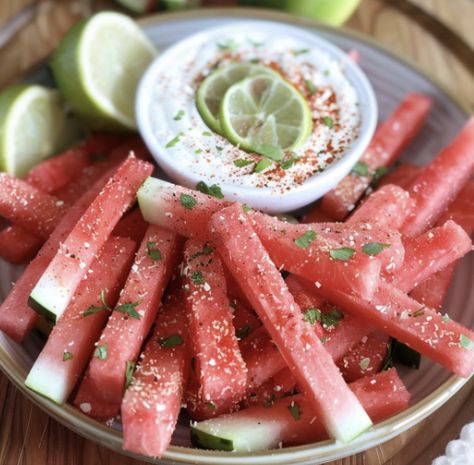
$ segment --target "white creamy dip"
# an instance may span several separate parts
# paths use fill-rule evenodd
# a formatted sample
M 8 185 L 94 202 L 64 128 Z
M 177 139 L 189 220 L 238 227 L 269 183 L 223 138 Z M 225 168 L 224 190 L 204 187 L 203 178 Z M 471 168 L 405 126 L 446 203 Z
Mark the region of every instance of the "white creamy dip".
M 285 192 L 301 184 L 315 173 L 323 170 L 342 157 L 359 133 L 361 118 L 356 91 L 344 74 L 345 63 L 336 61 L 325 52 L 313 47 L 311 43 L 289 33 L 277 36 L 266 30 L 249 30 L 244 32 L 232 32 L 211 36 L 202 35 L 169 58 L 163 66 L 152 87 L 150 104 L 148 108 L 152 131 L 176 167 L 183 171 L 190 171 L 210 184 L 231 184 L 249 187 L 271 188 L 276 191 Z M 196 107 L 196 92 L 202 79 L 214 69 L 235 61 L 260 63 L 279 72 L 303 94 L 312 112 L 313 122 L 313 132 L 306 142 L 291 153 L 287 153 L 283 163 L 274 163 L 270 168 L 258 173 L 253 173 L 254 165 L 263 157 L 248 153 L 231 144 L 226 138 L 213 132 L 202 119 Z M 256 161 L 244 167 L 236 167 L 233 162 L 239 159 Z M 296 161 L 292 164 L 286 163 L 290 158 Z

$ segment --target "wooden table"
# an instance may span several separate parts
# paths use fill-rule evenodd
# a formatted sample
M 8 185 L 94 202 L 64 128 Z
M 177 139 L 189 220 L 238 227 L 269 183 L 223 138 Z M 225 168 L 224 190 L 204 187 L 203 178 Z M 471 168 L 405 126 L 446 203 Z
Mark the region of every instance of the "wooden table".
M 474 114 L 474 61 L 471 56 L 474 45 L 474 0 L 362 0 L 361 6 L 348 23 L 349 27 L 370 35 L 393 50 L 411 59 L 466 103 Z M 58 424 L 21 395 L 0 372 L 0 465 L 137 465 L 143 463 L 121 456 L 80 437 Z M 108 1 L 67 0 L 55 1 L 21 0 L 0 0 L 0 87 L 12 81 L 48 55 L 72 24 L 95 9 L 110 6 Z M 447 442 L 458 434 L 460 427 L 474 416 L 474 378 L 440 410 L 417 426 L 387 443 L 356 456 L 335 462 L 330 465 L 430 465 L 433 458 L 442 453 Z M 233 1 L 210 0 L 210 4 L 229 4 Z

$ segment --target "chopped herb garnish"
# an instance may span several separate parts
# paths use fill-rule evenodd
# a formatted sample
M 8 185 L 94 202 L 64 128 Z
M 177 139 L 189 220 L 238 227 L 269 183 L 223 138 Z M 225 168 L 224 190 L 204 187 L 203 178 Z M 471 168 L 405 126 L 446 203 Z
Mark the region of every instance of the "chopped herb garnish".
M 317 321 L 321 321 L 321 310 L 320 310 L 316 308 L 308 308 L 303 314 L 303 320 L 311 324 L 315 324 Z
M 367 370 L 370 364 L 370 359 L 366 357 L 362 359 L 361 359 L 359 363 L 360 368 L 363 370 Z
M 414 312 L 411 316 L 416 318 L 417 317 L 423 316 L 425 313 L 424 308 L 426 307 L 423 307 Z
M 258 173 L 263 171 L 272 165 L 273 163 L 271 160 L 267 159 L 261 159 L 255 166 L 253 171 L 254 173 Z
M 235 166 L 241 168 L 249 165 L 253 163 L 253 161 L 252 160 L 240 159 L 236 159 L 238 160 L 234 160 L 234 162 L 233 162 Z
M 357 162 L 353 167 L 351 171 L 352 174 L 359 176 L 368 176 L 369 174 L 369 168 L 366 162 Z
M 273 393 L 266 399 L 265 400 L 264 404 L 263 404 L 265 408 L 270 408 L 274 403 L 276 399 L 276 395 Z
M 223 199 L 225 195 L 223 195 L 220 187 L 216 184 L 209 186 L 203 181 L 199 181 L 196 186 L 196 189 L 201 192 L 205 194 L 210 195 L 219 199 Z
M 218 408 L 217 407 L 212 401 L 210 401 L 206 403 L 207 407 L 211 410 L 214 411 Z
M 261 59 L 259 58 L 252 58 L 251 60 L 250 58 L 250 63 L 256 64 L 260 63 Z
M 97 346 L 94 352 L 94 357 L 95 357 L 101 360 L 105 360 L 107 359 L 107 355 L 108 345 L 107 343 L 102 345 Z
M 334 126 L 334 122 L 332 118 L 328 116 L 324 116 L 322 119 L 324 124 L 329 128 L 332 129 Z
M 250 38 L 247 39 L 248 41 L 252 46 L 258 48 L 256 47 L 261 47 L 263 44 L 263 42 L 254 40 Z
M 247 324 L 241 327 L 236 330 L 236 335 L 239 340 L 242 340 L 246 338 L 252 331 L 252 326 L 249 324 Z
M 443 323 L 444 322 L 448 322 L 452 320 L 451 319 L 447 313 L 446 312 L 442 318 Z
M 251 212 L 252 210 L 252 209 L 248 204 L 244 204 L 243 203 L 242 208 L 245 214 L 246 213 Z
M 160 339 L 159 343 L 161 347 L 166 348 L 172 348 L 181 345 L 183 342 L 183 340 L 179 334 L 174 334 L 170 336 L 169 337 Z
M 135 362 L 131 361 L 127 361 L 126 365 L 125 374 L 125 389 L 127 389 L 130 385 L 132 381 L 136 366 Z
M 93 305 L 89 306 L 83 313 L 83 317 L 86 317 L 93 314 L 106 310 L 111 311 L 111 309 L 107 304 L 105 301 L 105 291 L 106 290 L 102 289 L 100 295 L 100 300 L 102 304 L 102 305 L 97 306 Z
M 391 244 L 383 243 L 379 243 L 373 242 L 375 243 L 368 243 L 363 245 L 362 250 L 364 253 L 370 256 L 376 256 L 386 248 L 390 247 Z
M 320 322 L 324 328 L 336 327 L 343 318 L 343 314 L 338 310 L 334 308 L 330 312 L 326 313 L 321 312 L 321 310 L 316 308 L 308 308 L 303 314 L 303 320 L 311 324 L 315 324 L 316 322 Z
M 137 312 L 136 308 L 139 304 L 140 306 L 141 301 L 137 301 L 133 303 L 132 302 L 119 305 L 115 310 L 119 312 L 124 313 L 130 317 L 133 318 L 140 320 L 141 319 L 141 315 Z
M 301 417 L 301 414 L 299 405 L 295 402 L 293 401 L 288 407 L 289 410 L 291 414 L 295 421 L 299 421 Z
M 189 259 L 190 261 L 194 260 L 194 259 L 204 255 L 210 255 L 213 251 L 213 249 L 206 243 L 201 251 L 199 251 L 193 254 Z
M 201 149 L 196 149 L 195 152 L 195 154 L 200 154 L 204 151 Z
M 182 132 L 179 133 L 165 145 L 165 148 L 169 148 L 173 147 L 179 143 L 180 142 L 180 138 L 185 134 Z
M 293 51 L 293 54 L 296 56 L 308 53 L 310 52 L 310 49 L 306 48 L 302 48 L 304 49 L 301 49 Z
M 257 153 L 266 157 L 274 161 L 280 161 L 284 158 L 284 153 L 281 148 L 263 144 L 259 144 L 255 149 L 256 153 Z
M 184 110 L 179 110 L 176 114 L 173 119 L 177 121 L 181 120 L 183 118 L 185 114 Z
M 190 195 L 182 193 L 180 196 L 180 202 L 183 207 L 189 210 L 192 210 L 195 205 L 197 204 L 197 200 L 193 197 Z
M 341 247 L 343 248 L 333 249 L 329 251 L 331 257 L 336 260 L 342 261 L 346 261 L 348 260 L 354 255 L 355 251 L 354 249 L 346 247 Z
M 63 354 L 63 361 L 67 361 L 73 359 L 73 354 L 71 352 L 67 351 L 66 350 Z
M 220 151 L 224 150 L 224 147 L 217 145 L 216 146 L 216 150 Z
M 239 45 L 238 44 L 234 39 L 228 39 L 227 41 L 223 42 L 219 42 L 217 45 L 218 49 L 222 51 L 228 51 L 233 52 L 237 50 Z
M 209 131 L 204 131 L 203 130 L 202 135 L 206 137 L 211 137 L 212 135 L 213 134 Z
M 469 351 L 471 351 L 474 347 L 474 342 L 468 337 L 463 334 L 461 334 L 460 337 L 460 346 Z
M 382 167 L 378 167 L 373 174 L 372 186 L 376 186 L 381 179 L 386 175 L 388 174 L 389 170 L 387 167 L 383 166 Z
M 148 254 L 153 261 L 159 261 L 162 257 L 161 252 L 160 250 L 156 248 L 156 244 L 152 241 L 148 241 L 146 245 Z
M 323 73 L 325 77 L 329 76 L 330 72 L 327 68 Z
M 295 154 L 293 152 L 291 158 L 281 164 L 281 168 L 285 170 L 291 168 L 299 159 L 299 157 Z
M 315 240 L 317 236 L 316 232 L 315 232 L 311 230 L 307 231 L 302 235 L 296 239 L 295 238 L 294 242 L 297 247 L 305 249 L 309 247 L 310 243 L 311 243 Z
M 194 284 L 199 285 L 204 283 L 204 277 L 202 271 L 198 271 L 200 270 L 193 272 L 190 277 L 191 280 Z
M 317 88 L 315 84 L 311 81 L 309 80 L 305 80 L 305 85 L 307 90 L 313 95 L 317 93 Z

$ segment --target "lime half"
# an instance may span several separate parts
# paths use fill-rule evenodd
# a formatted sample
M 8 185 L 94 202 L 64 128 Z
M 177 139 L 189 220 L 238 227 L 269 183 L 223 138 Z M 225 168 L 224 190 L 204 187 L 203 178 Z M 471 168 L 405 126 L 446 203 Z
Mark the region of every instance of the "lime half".
M 66 119 L 59 94 L 57 91 L 36 85 L 20 85 L 10 86 L 0 94 L 0 169 L 18 177 L 23 177 L 29 169 L 44 159 L 54 154 L 63 144 L 63 136 L 66 126 Z
M 295 87 L 283 80 L 269 75 L 257 75 L 235 84 L 228 89 L 222 101 L 220 112 L 220 120 L 226 137 L 234 144 L 239 146 L 244 150 L 258 153 L 267 156 L 281 151 L 294 149 L 306 141 L 312 131 L 312 121 L 311 112 L 304 98 Z
M 146 68 L 157 53 L 152 44 L 134 21 L 125 15 L 112 12 L 101 12 L 74 26 L 63 39 L 52 60 L 52 69 L 59 88 L 65 99 L 76 113 L 94 128 L 113 129 L 136 129 L 134 110 L 135 96 L 138 82 Z
M 227 90 L 236 83 L 243 80 L 248 77 L 256 75 L 271 75 L 277 78 L 281 78 L 279 74 L 267 67 L 260 65 L 246 62 L 234 63 L 218 69 L 207 76 L 201 84 L 198 90 L 196 100 L 198 110 L 205 123 L 213 130 L 218 133 L 222 134 L 222 130 L 219 117 L 220 108 L 221 102 Z

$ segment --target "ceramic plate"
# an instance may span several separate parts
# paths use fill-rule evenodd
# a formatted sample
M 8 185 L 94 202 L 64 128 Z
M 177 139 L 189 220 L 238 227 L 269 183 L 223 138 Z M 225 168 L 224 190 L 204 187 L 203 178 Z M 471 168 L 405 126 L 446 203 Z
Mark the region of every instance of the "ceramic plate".
M 467 114 L 458 103 L 429 78 L 404 61 L 367 39 L 346 30 L 328 28 L 309 21 L 278 13 L 241 9 L 237 10 L 210 10 L 154 16 L 142 21 L 145 31 L 161 50 L 189 35 L 211 27 L 221 26 L 227 23 L 255 18 L 292 23 L 319 35 L 345 50 L 357 49 L 361 57 L 360 63 L 375 89 L 379 107 L 379 116 L 382 120 L 392 111 L 407 92 L 413 91 L 425 93 L 434 99 L 434 107 L 422 132 L 406 152 L 403 158 L 417 164 L 425 164 L 454 137 L 467 118 Z M 173 445 L 162 460 L 153 463 L 174 464 L 178 463 L 231 465 L 244 464 L 309 464 L 314 465 L 351 455 L 375 446 L 399 434 L 419 422 L 437 409 L 460 389 L 466 381 L 453 376 L 446 370 L 424 358 L 419 370 L 400 369 L 400 373 L 413 397 L 412 406 L 407 410 L 378 425 L 351 443 L 345 445 L 332 441 L 253 454 L 228 453 L 204 451 L 189 448 L 187 424 L 185 418 L 180 422 L 173 439 Z M 52 416 L 72 430 L 107 447 L 121 452 L 121 440 L 120 425 L 110 429 L 88 418 L 70 406 L 58 406 L 26 389 L 23 382 L 42 344 L 38 336 L 33 335 L 21 346 L 14 343 L 0 333 L 0 367 L 21 391 Z M 474 308 L 474 293 L 472 282 L 474 259 L 472 255 L 460 263 L 446 303 L 451 317 L 468 327 L 474 329 L 474 312 L 465 310 Z M 4 299 L 10 288 L 10 283 L 19 276 L 21 269 L 0 261 L 0 300 Z M 35 74 L 31 79 L 44 82 L 46 74 L 44 68 L 39 74 Z

